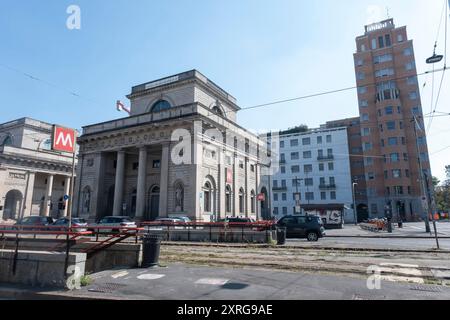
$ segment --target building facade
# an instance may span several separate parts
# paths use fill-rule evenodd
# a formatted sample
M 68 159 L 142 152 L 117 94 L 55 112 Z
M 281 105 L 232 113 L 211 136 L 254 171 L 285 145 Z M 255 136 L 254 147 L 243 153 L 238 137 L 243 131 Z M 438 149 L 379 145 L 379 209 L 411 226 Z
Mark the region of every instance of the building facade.
M 285 215 L 298 214 L 303 214 L 307 211 L 318 211 L 333 207 L 343 209 L 345 222 L 354 222 L 354 215 L 352 209 L 352 189 L 347 129 L 346 127 L 326 129 L 328 128 L 311 130 L 295 129 L 279 132 L 279 147 L 277 151 L 279 155 L 279 168 L 271 175 L 272 205 L 272 212 L 275 217 L 280 218 Z
M 406 27 L 396 27 L 392 18 L 365 27 L 365 34 L 356 38 L 356 51 L 354 58 L 356 79 L 358 90 L 362 150 L 364 158 L 364 172 L 369 212 L 371 217 L 381 217 L 385 215 L 385 208 L 391 208 L 394 218 L 410 221 L 419 219 L 425 212 L 421 196 L 423 192 L 420 183 L 421 175 L 418 162 L 419 157 L 422 164 L 429 192 L 431 184 L 431 175 L 421 102 L 414 56 L 413 41 L 408 38 Z M 415 127 L 417 132 L 416 140 Z
M 67 204 L 62 197 L 68 194 L 71 181 L 73 154 L 52 151 L 52 144 L 53 125 L 40 121 L 28 118 L 23 118 L 6 123 L 0 124 L 0 219 L 7 220 L 16 220 L 22 217 L 32 215 L 50 216 L 56 218 L 67 215 Z
M 132 217 L 137 220 L 151 221 L 158 217 L 187 216 L 196 221 L 212 221 L 229 216 L 245 216 L 259 219 L 267 214 L 268 208 L 267 201 L 257 201 L 257 194 L 268 194 L 268 189 L 261 183 L 261 154 L 266 146 L 258 137 L 236 124 L 236 114 L 239 110 L 236 99 L 196 70 L 193 70 L 133 87 L 130 95 L 131 109 L 130 117 L 84 127 L 82 136 L 78 140 L 80 148 L 77 184 L 75 188 L 74 211 L 78 216 L 92 220 L 111 215 Z
M 348 144 L 348 149 L 350 164 L 352 187 L 354 188 L 355 204 L 357 212 L 357 220 L 361 222 L 369 218 L 367 191 L 363 151 L 362 147 L 362 143 L 360 119 L 358 116 L 354 118 L 350 118 L 339 120 L 331 121 L 322 126 L 324 128 L 338 128 L 347 127 Z

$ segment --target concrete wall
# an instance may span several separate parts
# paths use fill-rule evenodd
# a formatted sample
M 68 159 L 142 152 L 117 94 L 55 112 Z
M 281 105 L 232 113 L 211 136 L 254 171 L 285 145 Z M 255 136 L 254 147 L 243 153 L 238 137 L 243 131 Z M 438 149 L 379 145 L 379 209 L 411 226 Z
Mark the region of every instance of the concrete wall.
M 86 264 L 84 268 L 87 273 L 93 273 L 118 267 L 133 268 L 138 267 L 141 262 L 141 244 L 127 243 L 118 243 L 107 249 L 102 251 L 86 260 Z M 65 250 L 65 240 L 43 239 L 21 239 L 19 246 L 20 251 L 25 251 L 30 252 L 54 250 L 55 246 L 59 243 L 61 244 L 60 250 Z M 70 250 L 71 253 L 78 253 L 94 244 L 95 243 L 82 243 L 72 246 Z M 11 238 L 1 244 L 3 248 L 10 250 L 15 250 L 15 240 Z
M 16 268 L 16 272 L 13 274 L 14 250 L 0 250 L 0 283 L 6 283 L 26 285 L 36 287 L 57 287 L 61 288 L 66 286 L 66 276 L 65 263 L 66 255 L 63 253 L 57 253 L 41 251 L 27 251 L 21 250 L 18 254 Z M 80 276 L 85 275 L 86 254 L 80 253 L 70 253 L 68 261 L 68 267 L 75 267 L 79 268 Z

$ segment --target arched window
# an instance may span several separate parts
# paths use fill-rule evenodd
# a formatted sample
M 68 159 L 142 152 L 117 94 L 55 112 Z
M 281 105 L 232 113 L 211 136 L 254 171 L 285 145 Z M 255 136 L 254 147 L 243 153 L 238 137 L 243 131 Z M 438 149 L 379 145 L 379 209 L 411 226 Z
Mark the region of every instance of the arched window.
M 244 212 L 244 191 L 242 187 L 239 191 L 239 211 L 242 215 Z
M 225 191 L 225 196 L 226 212 L 229 213 L 231 212 L 232 200 L 231 202 L 232 196 L 231 186 L 227 185 Z
M 153 104 L 153 105 L 151 109 L 151 112 L 160 112 L 171 108 L 171 106 L 169 102 L 165 100 L 160 100 Z
M 3 140 L 1 144 L 0 145 L 1 146 L 8 146 L 13 144 L 12 135 L 8 134 Z
M 252 189 L 250 197 L 251 205 L 251 212 L 252 214 L 255 213 L 255 197 L 256 199 L 255 195 L 255 191 L 253 190 Z
M 43 139 L 41 143 L 39 148 L 42 150 L 52 150 L 52 140 L 50 139 Z
M 87 186 L 83 189 L 82 196 L 82 213 L 90 213 L 91 192 L 91 190 L 89 186 Z
M 218 106 L 214 106 L 212 109 L 213 112 L 218 115 L 223 117 L 224 115 L 222 111 Z
M 182 183 L 178 183 L 175 187 L 175 210 L 176 212 L 180 212 L 184 211 L 184 188 Z
M 204 211 L 207 212 L 211 212 L 211 196 L 212 188 L 210 183 L 208 182 L 206 182 L 204 186 Z

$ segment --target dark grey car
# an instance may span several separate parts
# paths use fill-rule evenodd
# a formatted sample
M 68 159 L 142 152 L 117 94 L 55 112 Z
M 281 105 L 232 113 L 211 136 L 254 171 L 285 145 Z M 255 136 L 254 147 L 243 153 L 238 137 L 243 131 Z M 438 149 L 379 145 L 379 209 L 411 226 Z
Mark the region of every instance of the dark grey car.
M 277 226 L 286 228 L 286 238 L 305 238 L 309 241 L 318 241 L 318 239 L 325 236 L 325 230 L 323 226 L 323 223 L 319 217 L 315 216 L 286 216 L 277 221 Z

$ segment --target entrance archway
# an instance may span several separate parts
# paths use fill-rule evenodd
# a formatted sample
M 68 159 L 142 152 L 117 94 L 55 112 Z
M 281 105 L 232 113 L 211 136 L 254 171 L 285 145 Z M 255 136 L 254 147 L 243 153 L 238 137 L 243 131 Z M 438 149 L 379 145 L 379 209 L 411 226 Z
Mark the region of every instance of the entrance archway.
M 357 216 L 358 222 L 362 222 L 366 220 L 368 220 L 369 216 L 368 210 L 368 206 L 364 204 L 359 204 L 357 207 Z
M 108 189 L 107 198 L 106 209 L 101 216 L 100 216 L 96 218 L 100 219 L 106 216 L 112 216 L 113 214 L 114 197 L 115 189 L 115 185 L 113 185 Z
M 4 207 L 3 218 L 4 220 L 13 219 L 18 219 L 20 216 L 20 211 L 22 207 L 23 196 L 21 192 L 17 190 L 11 190 L 6 194 Z
M 159 207 L 160 191 L 160 187 L 156 185 L 153 185 L 149 190 L 149 195 L 148 199 L 149 199 L 148 209 L 146 213 L 145 214 L 145 220 L 152 221 L 154 221 L 159 215 Z

